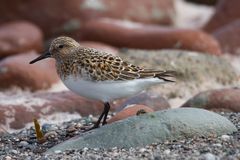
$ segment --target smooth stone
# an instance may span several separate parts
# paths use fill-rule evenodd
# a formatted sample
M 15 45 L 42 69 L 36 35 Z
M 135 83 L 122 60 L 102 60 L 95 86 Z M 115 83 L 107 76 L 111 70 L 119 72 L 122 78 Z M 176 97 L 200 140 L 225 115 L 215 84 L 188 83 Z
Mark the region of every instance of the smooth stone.
M 217 160 L 218 159 L 214 154 L 210 153 L 207 153 L 203 155 L 203 159 L 208 160 Z
M 116 122 L 99 128 L 88 132 L 81 135 L 73 138 L 55 146 L 49 149 L 46 153 L 53 153 L 57 150 L 65 151 L 71 149 L 84 149 L 85 147 L 90 148 L 102 148 L 107 149 L 115 147 L 122 148 L 138 147 L 142 147 L 149 144 L 154 143 L 164 142 L 166 140 L 171 140 L 197 136 L 203 136 L 222 135 L 229 134 L 233 132 L 237 131 L 236 127 L 226 118 L 215 113 L 206 110 L 193 108 L 179 108 L 177 109 L 172 109 L 154 112 L 128 118 L 129 119 L 121 120 Z
M 187 82 L 191 81 L 199 86 L 199 84 L 208 83 L 212 80 L 217 83 L 225 85 L 228 84 L 233 84 L 234 82 L 238 82 L 239 78 L 236 72 L 232 66 L 227 60 L 222 57 L 212 55 L 204 54 L 200 52 L 196 52 L 181 50 L 166 49 L 162 50 L 154 50 L 150 51 L 146 50 L 142 50 L 124 49 L 119 54 L 123 59 L 127 59 L 130 62 L 136 65 L 143 66 L 147 68 L 157 68 L 165 70 L 173 70 L 177 71 L 178 75 L 178 83 L 181 79 L 182 81 Z
M 81 39 L 89 41 L 97 41 L 112 45 L 113 46 L 122 48 L 123 47 L 129 48 L 148 49 L 164 49 L 168 48 L 173 49 L 181 49 L 185 50 L 198 51 L 205 54 L 221 55 L 221 49 L 219 44 L 216 39 L 212 36 L 200 30 L 194 29 L 187 29 L 173 28 L 168 26 L 164 26 L 148 24 L 137 23 L 131 22 L 124 20 L 119 20 L 108 18 L 102 18 L 98 19 L 90 20 L 83 25 L 80 30 L 82 34 Z
M 51 2 L 39 0 L 22 1 L 16 0 L 9 1 L 5 0 L 0 0 L 0 14 L 1 15 L 0 22 L 1 23 L 7 22 L 18 19 L 24 19 L 29 21 L 39 26 L 44 32 L 44 36 L 48 38 L 53 37 L 59 35 L 65 35 L 79 37 L 82 33 L 78 31 L 84 23 L 92 19 L 97 19 L 101 17 L 107 17 L 119 19 L 125 19 L 144 23 L 157 24 L 162 24 L 169 25 L 173 24 L 176 13 L 175 14 L 174 0 L 138 0 L 137 3 L 132 0 L 117 1 L 119 0 L 75 0 L 71 1 L 67 0 L 51 0 Z M 62 14 L 64 10 L 64 16 Z
M 191 98 L 180 107 L 193 107 L 206 109 L 208 110 L 219 111 L 230 112 L 228 111 L 235 112 L 240 112 L 240 89 L 238 88 L 226 88 L 222 89 L 219 89 L 209 90 L 202 92 L 198 93 L 198 94 Z

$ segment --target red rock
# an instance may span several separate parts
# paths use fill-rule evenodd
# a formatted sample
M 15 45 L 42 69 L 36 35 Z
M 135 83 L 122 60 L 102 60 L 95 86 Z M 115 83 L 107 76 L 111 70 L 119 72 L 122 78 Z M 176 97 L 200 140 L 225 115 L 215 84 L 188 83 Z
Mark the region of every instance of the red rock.
M 115 1 L 109 0 L 72 0 L 71 2 L 67 0 L 53 0 L 49 1 L 33 0 L 26 1 L 10 0 L 12 1 L 5 0 L 0 1 L 0 14 L 1 16 L 0 23 L 6 22 L 8 21 L 22 19 L 30 21 L 36 24 L 42 28 L 47 37 L 51 36 L 55 36 L 61 34 L 79 36 L 75 34 L 81 25 L 87 20 L 91 19 L 95 19 L 99 17 L 108 17 L 120 19 L 125 19 L 147 23 L 167 24 L 171 24 L 173 21 L 173 16 L 175 15 L 174 8 L 174 0 L 138 0 L 137 2 L 134 0 Z
M 144 92 L 144 93 L 139 94 L 133 97 L 128 98 L 115 101 L 113 106 L 114 108 L 114 110 L 119 111 L 126 107 L 126 106 L 130 105 L 139 104 L 151 107 L 151 109 L 153 109 L 155 111 L 166 109 L 170 108 L 170 105 L 166 99 L 160 96 L 153 93 L 148 92 Z
M 236 88 L 238 89 L 230 88 L 232 89 L 227 89 L 211 90 L 204 92 L 202 92 L 198 94 L 189 100 L 184 104 L 180 107 L 194 107 L 207 109 L 212 110 L 223 111 L 227 111 L 240 112 L 240 89 Z
M 79 96 L 70 91 L 48 93 L 50 92 L 37 92 L 33 93 L 27 92 L 18 92 L 14 93 L 4 92 L 0 93 L 0 133 L 1 131 L 1 127 L 3 131 L 11 129 L 22 129 L 28 123 L 32 123 L 34 118 L 41 119 L 41 118 L 45 119 L 49 117 L 58 113 L 70 113 L 68 114 L 78 113 L 82 116 L 87 116 L 91 114 L 94 115 L 99 115 L 103 110 L 103 103 L 98 101 L 87 99 Z M 142 105 L 134 105 L 135 107 L 131 109 L 132 113 L 136 110 L 135 115 L 138 110 L 143 109 L 148 112 L 154 110 L 159 110 L 161 109 L 151 106 L 151 108 Z M 111 111 L 115 111 L 119 109 L 119 103 L 111 105 Z M 147 98 L 147 104 L 151 104 L 158 105 L 153 103 L 152 103 Z M 127 101 L 133 102 L 131 103 L 137 102 L 131 98 Z M 144 100 L 142 100 L 142 101 L 144 105 Z M 126 104 L 131 104 L 130 102 Z M 141 100 L 136 101 L 138 102 Z M 129 111 L 129 109 L 126 110 Z
M 109 118 L 108 123 L 113 123 L 113 122 L 128 118 L 129 117 L 137 115 L 138 113 L 144 111 L 146 113 L 150 112 L 154 112 L 154 110 L 147 106 L 143 105 L 131 105 L 119 112 L 114 116 L 110 119 Z M 144 114 L 143 112 L 142 114 Z
M 108 19 L 104 18 L 104 19 L 89 21 L 81 28 L 81 33 L 83 33 L 82 40 L 87 40 L 98 41 L 112 45 L 118 47 L 124 47 L 146 49 L 165 49 L 176 48 L 203 52 L 207 52 L 211 54 L 220 55 L 221 51 L 218 42 L 210 35 L 203 32 L 199 30 L 183 29 L 177 29 L 166 27 L 154 25 L 146 25 L 138 23 L 129 22 L 118 20 Z
M 35 25 L 28 22 L 22 21 L 16 21 L 14 22 L 6 23 L 0 26 L 0 58 L 11 55 L 32 50 L 38 51 L 42 50 L 43 42 L 43 36 L 41 30 L 36 26 Z
M 110 53 L 117 56 L 118 54 L 118 50 L 117 48 L 103 43 L 91 41 L 83 41 L 79 42 L 82 46 L 91 48 L 95 48 L 95 49 L 109 53 Z
M 54 83 L 55 83 L 59 80 L 55 67 L 55 63 L 53 59 L 50 59 L 42 61 L 33 65 L 28 64 L 30 61 L 38 56 L 39 56 L 36 52 L 32 51 L 31 52 L 10 56 L 0 61 L 0 88 L 2 89 L 6 89 L 10 87 L 17 86 L 21 88 L 28 88 L 31 90 L 45 89 L 50 87 Z
M 224 53 L 236 54 L 240 54 L 240 19 L 238 20 L 233 22 L 220 28 L 215 30 L 213 33 L 214 37 L 218 40 L 221 45 L 222 49 Z
M 3 95 L 5 93 L 0 94 L 0 128 L 7 128 L 8 124 L 10 129 L 20 129 L 24 127 L 28 123 L 32 123 L 34 118 L 41 118 L 52 115 L 56 113 L 78 113 L 84 116 L 91 114 L 95 115 L 101 113 L 103 109 L 103 104 L 100 102 L 86 99 L 77 95 L 69 91 L 64 92 L 58 92 L 52 93 L 42 92 L 33 94 L 24 92 L 23 93 L 19 93 Z
M 215 13 L 214 14 L 206 25 L 205 24 L 204 30 L 209 31 L 207 32 L 212 32 L 221 27 L 238 19 L 239 19 L 240 15 L 240 9 L 239 11 L 240 1 L 238 0 L 230 0 L 232 1 L 226 0 L 219 0 L 218 4 L 217 4 Z

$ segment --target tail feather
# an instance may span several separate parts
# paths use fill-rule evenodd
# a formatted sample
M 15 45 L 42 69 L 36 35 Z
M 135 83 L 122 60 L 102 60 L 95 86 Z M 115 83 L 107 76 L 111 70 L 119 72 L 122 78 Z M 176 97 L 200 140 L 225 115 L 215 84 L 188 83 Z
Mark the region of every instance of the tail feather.
M 176 82 L 173 80 L 168 78 L 175 78 L 177 73 L 178 72 L 170 70 L 166 71 L 162 71 L 150 70 L 146 70 L 144 71 L 143 71 L 140 73 L 142 78 L 153 77 L 155 77 L 163 80 L 167 82 Z
M 163 80 L 167 82 L 176 82 L 173 80 L 168 78 L 172 78 L 170 77 L 175 78 L 177 73 L 175 72 L 177 71 L 173 71 L 169 70 L 170 71 L 164 71 L 163 73 L 157 74 L 154 76 L 156 77 Z

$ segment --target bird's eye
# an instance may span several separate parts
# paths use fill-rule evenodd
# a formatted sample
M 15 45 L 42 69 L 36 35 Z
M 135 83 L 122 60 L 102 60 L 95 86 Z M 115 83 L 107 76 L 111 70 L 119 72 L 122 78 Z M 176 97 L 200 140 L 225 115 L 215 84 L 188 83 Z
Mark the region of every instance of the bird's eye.
M 57 47 L 62 48 L 64 47 L 64 45 L 60 45 Z

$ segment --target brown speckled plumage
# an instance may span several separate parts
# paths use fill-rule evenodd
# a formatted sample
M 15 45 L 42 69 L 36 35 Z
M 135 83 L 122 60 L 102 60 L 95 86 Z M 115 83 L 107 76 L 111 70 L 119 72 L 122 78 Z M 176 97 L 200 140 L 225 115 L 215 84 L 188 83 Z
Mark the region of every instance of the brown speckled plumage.
M 150 86 L 168 81 L 172 81 L 168 77 L 174 77 L 175 71 L 165 71 L 150 69 L 145 69 L 131 64 L 126 61 L 123 61 L 120 57 L 109 54 L 105 52 L 100 51 L 90 48 L 84 48 L 77 42 L 71 38 L 67 37 L 59 37 L 54 39 L 50 47 L 49 51 L 38 57 L 29 63 L 32 64 L 43 59 L 51 57 L 56 59 L 57 71 L 61 78 L 63 82 L 68 88 L 81 96 L 97 100 L 100 100 L 104 102 L 104 109 L 98 120 L 91 129 L 98 128 L 103 119 L 102 125 L 105 125 L 107 122 L 107 116 L 110 109 L 110 101 L 115 99 L 122 98 L 136 94 L 140 92 Z
M 57 64 L 57 71 L 60 76 L 64 79 L 69 75 L 74 75 L 75 78 L 80 77 L 86 80 L 97 81 L 112 81 L 110 80 L 119 81 L 132 80 L 134 79 L 156 77 L 168 81 L 166 78 L 173 76 L 174 72 L 172 71 L 166 71 L 150 69 L 145 69 L 131 64 L 122 60 L 119 56 L 114 56 L 105 52 L 99 51 L 95 49 L 82 47 L 74 40 L 68 37 L 59 37 L 54 40 L 51 45 L 50 50 L 53 56 L 57 61 L 56 66 Z M 62 44 L 63 48 L 59 48 Z

